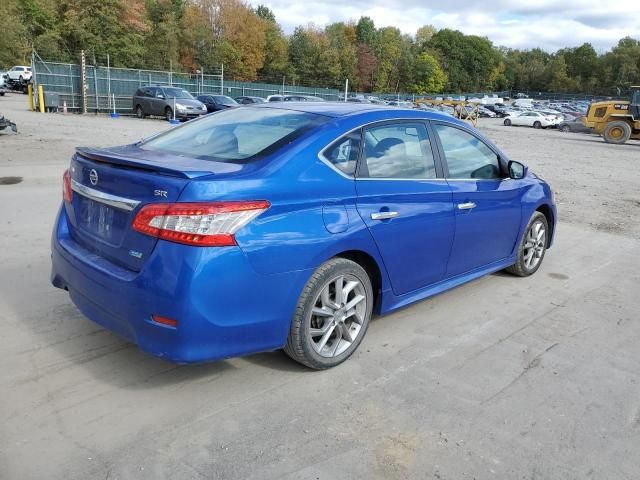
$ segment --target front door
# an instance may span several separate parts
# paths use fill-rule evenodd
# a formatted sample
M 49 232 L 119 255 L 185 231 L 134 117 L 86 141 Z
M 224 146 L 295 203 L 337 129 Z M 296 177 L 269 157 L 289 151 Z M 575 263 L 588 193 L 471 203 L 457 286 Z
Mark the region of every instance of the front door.
M 363 131 L 363 149 L 358 167 L 356 184 L 358 212 L 372 234 L 389 275 L 394 293 L 400 295 L 440 281 L 444 278 L 454 232 L 454 216 L 450 186 L 441 177 L 441 168 L 435 162 L 426 124 L 420 121 L 394 122 L 373 125 Z
M 434 123 L 434 129 L 437 133 L 440 152 L 445 161 L 444 167 L 448 184 L 452 190 L 452 197 L 455 214 L 455 236 L 447 269 L 446 277 L 453 277 L 491 264 L 506 258 L 513 254 L 521 224 L 521 197 L 523 193 L 523 181 L 510 179 L 506 175 L 506 165 L 501 165 L 498 155 L 482 140 L 469 131 L 450 124 Z

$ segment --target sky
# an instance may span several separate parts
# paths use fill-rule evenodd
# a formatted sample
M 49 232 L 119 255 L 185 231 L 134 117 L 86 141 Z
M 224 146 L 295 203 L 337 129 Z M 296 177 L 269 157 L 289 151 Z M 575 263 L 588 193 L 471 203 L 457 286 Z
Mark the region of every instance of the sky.
M 478 0 L 407 0 L 403 1 L 365 0 L 308 0 L 293 2 L 282 0 L 249 0 L 253 7 L 263 3 L 274 12 L 277 20 L 287 34 L 291 34 L 296 26 L 311 23 L 321 26 L 338 21 L 358 20 L 359 16 L 369 16 L 374 20 L 376 27 L 395 26 L 405 33 L 413 35 L 421 25 L 430 24 L 439 29 L 446 28 L 456 29 L 468 34 L 486 36 L 497 45 L 522 49 L 539 47 L 551 52 L 561 48 L 577 46 L 589 41 L 600 54 L 607 51 L 626 35 L 640 40 L 640 0 L 500 0 L 483 2 Z

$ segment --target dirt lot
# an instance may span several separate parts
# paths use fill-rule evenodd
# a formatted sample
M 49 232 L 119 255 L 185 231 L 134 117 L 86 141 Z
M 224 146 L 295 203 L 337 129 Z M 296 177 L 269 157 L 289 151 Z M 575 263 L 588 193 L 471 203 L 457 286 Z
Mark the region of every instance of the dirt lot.
M 71 304 L 66 293 L 49 286 L 49 238 L 61 195 L 61 176 L 76 145 L 109 145 L 125 143 L 167 127 L 162 121 L 27 113 L 25 96 L 10 95 L 0 98 L 0 112 L 18 123 L 20 134 L 0 133 L 0 177 L 23 177 L 21 183 L 0 186 L 0 363 L 0 479 L 386 479 L 640 479 L 640 213 L 640 142 L 619 146 L 606 145 L 598 137 L 502 126 L 500 121 L 482 121 L 482 129 L 513 158 L 522 161 L 552 184 L 558 204 L 560 220 L 556 242 L 538 273 L 527 280 L 495 274 L 373 322 L 359 352 L 344 365 L 327 372 L 309 372 L 276 352 L 198 366 L 176 366 L 149 356 L 85 319 Z

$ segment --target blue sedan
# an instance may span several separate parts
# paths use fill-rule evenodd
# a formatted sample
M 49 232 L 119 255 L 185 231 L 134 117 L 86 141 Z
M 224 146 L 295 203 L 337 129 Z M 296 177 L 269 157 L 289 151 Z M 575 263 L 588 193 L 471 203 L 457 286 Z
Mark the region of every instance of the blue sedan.
M 332 367 L 349 358 L 363 341 L 373 313 L 384 314 L 503 268 L 521 278 L 537 271 L 555 234 L 556 212 L 551 188 L 524 165 L 510 159 L 478 131 L 450 116 L 360 103 L 264 103 L 212 114 L 131 145 L 105 149 L 78 148 L 63 178 L 63 199 L 52 238 L 52 284 L 68 291 L 77 308 L 90 319 L 138 344 L 142 350 L 175 362 L 201 362 L 283 348 L 292 359 L 317 370 Z

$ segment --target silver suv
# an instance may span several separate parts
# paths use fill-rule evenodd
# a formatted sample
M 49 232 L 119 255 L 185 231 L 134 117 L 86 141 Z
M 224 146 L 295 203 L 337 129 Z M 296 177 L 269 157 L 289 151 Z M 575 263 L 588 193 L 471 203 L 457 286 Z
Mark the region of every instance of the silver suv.
M 175 110 L 175 119 L 186 120 L 198 117 L 207 113 L 206 105 L 194 98 L 190 93 L 183 89 L 169 86 L 145 86 L 139 88 L 135 93 L 132 100 L 132 109 L 138 118 L 143 118 L 150 115 L 159 116 L 163 116 L 168 120 L 174 119 L 174 108 Z

